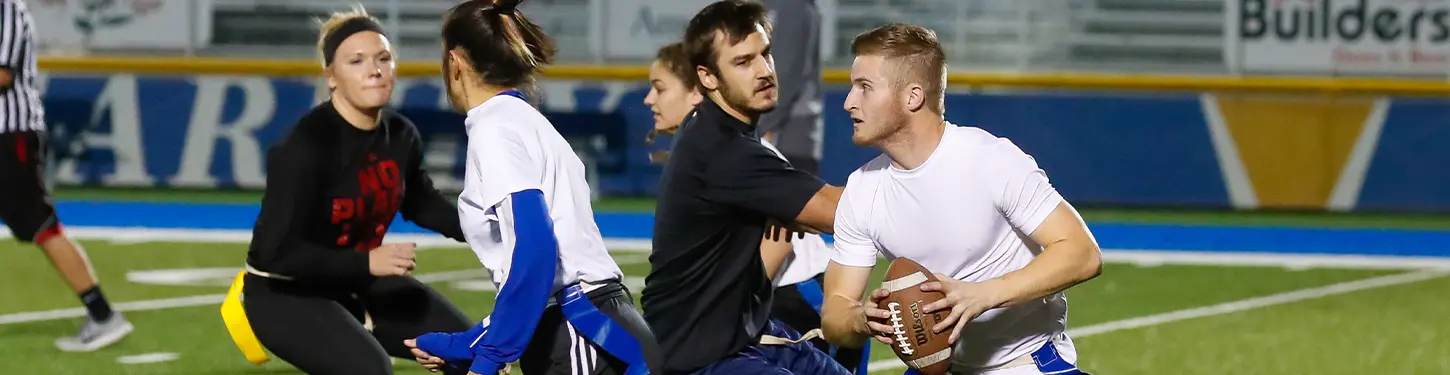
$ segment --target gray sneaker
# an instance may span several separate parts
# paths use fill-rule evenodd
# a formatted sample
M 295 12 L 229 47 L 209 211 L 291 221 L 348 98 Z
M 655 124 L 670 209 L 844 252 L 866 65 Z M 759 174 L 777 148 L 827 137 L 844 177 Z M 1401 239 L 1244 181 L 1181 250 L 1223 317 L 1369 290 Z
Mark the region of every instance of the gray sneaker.
M 56 340 L 54 344 L 60 350 L 70 352 L 86 352 L 93 351 L 112 344 L 127 336 L 134 329 L 133 325 L 122 316 L 119 312 L 115 312 L 111 318 L 105 321 L 98 321 L 88 318 L 77 335 L 69 337 L 63 337 Z

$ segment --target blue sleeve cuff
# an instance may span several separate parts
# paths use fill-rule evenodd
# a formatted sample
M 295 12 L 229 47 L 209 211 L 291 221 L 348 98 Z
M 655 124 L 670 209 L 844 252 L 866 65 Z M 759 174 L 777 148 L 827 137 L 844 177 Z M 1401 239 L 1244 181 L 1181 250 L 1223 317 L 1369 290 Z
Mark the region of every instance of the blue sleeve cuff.
M 498 363 L 493 362 L 482 356 L 477 356 L 474 360 L 469 369 L 470 372 L 482 375 L 494 375 L 503 368 L 503 365 Z
M 450 363 L 454 363 L 471 360 L 475 355 L 472 351 L 471 345 L 477 341 L 488 329 L 488 319 L 484 320 L 467 331 L 455 333 L 431 333 L 420 336 L 415 340 L 418 348 L 434 356 L 441 358 Z

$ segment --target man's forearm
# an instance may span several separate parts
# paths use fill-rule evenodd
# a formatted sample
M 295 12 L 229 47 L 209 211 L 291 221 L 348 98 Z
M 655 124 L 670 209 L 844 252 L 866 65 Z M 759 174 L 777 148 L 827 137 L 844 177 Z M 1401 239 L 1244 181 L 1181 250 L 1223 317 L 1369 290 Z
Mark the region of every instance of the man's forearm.
M 998 307 L 1005 307 L 1029 301 L 1037 300 L 1062 291 L 1095 277 L 1101 273 L 1101 265 L 1100 252 L 1091 240 L 1065 240 L 1046 246 L 1041 254 L 1024 268 L 985 282 L 996 284 Z
M 767 238 L 763 239 L 760 248 L 761 256 L 767 277 L 773 280 L 793 250 L 792 244 L 788 241 L 788 237 L 794 234 L 782 231 L 778 234 L 781 238 L 777 241 L 770 239 L 771 235 L 767 233 Z
M 795 220 L 796 224 L 805 227 L 812 233 L 821 233 L 834 234 L 835 216 L 836 210 L 843 193 L 844 188 L 830 185 L 825 185 L 813 196 Z
M 865 319 L 860 310 L 861 301 L 854 301 L 838 296 L 827 296 L 823 304 L 821 324 L 823 334 L 828 342 L 834 345 L 850 348 L 861 348 L 871 336 L 859 330 L 860 321 Z
M 827 341 L 838 346 L 853 348 L 862 347 L 870 336 L 870 330 L 866 321 L 866 312 L 861 301 L 870 278 L 873 266 L 846 266 L 834 260 L 826 267 L 824 282 L 824 299 L 822 309 L 821 327 Z

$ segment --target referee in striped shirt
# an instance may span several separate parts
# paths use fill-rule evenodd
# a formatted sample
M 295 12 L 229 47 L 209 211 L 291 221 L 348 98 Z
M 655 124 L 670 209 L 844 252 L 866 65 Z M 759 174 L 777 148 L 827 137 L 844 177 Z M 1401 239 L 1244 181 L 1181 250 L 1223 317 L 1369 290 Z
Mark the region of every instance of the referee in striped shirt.
M 92 351 L 116 342 L 131 332 L 133 326 L 110 306 L 103 295 L 84 251 L 63 233 L 45 184 L 43 163 L 45 142 L 44 112 L 36 82 L 37 72 L 33 21 L 24 0 L 0 0 L 0 218 L 20 242 L 37 243 L 86 307 L 89 317 L 77 335 L 58 339 L 54 344 L 63 351 Z

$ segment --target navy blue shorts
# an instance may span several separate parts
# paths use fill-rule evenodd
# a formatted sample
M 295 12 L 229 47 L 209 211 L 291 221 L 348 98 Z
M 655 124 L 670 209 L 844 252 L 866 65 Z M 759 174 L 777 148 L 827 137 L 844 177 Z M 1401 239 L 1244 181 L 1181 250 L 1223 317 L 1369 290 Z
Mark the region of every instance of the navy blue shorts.
M 828 354 L 818 349 L 808 342 L 785 345 L 765 345 L 757 344 L 749 347 L 733 356 L 718 361 L 693 373 L 695 375 L 712 375 L 761 374 L 784 375 L 790 374 L 799 375 L 847 375 L 851 374 Z M 801 335 L 780 322 L 772 321 L 765 329 L 765 334 L 795 340 Z

